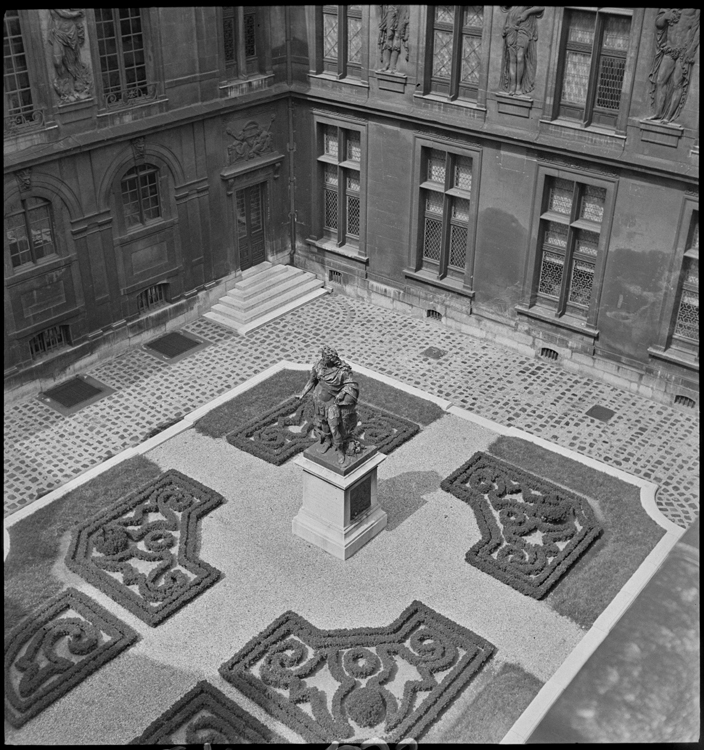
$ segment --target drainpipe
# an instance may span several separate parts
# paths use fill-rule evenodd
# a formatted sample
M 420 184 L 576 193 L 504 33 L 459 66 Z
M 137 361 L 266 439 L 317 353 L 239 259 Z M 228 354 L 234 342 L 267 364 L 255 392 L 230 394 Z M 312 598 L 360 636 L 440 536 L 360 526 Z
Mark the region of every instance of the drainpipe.
M 286 62 L 288 94 L 288 141 L 287 145 L 289 174 L 288 184 L 289 194 L 289 204 L 290 210 L 288 215 L 289 221 L 290 244 L 289 257 L 289 265 L 294 265 L 294 261 L 296 245 L 296 222 L 295 199 L 294 153 L 296 149 L 294 130 L 293 103 L 291 91 L 292 83 L 291 33 L 291 9 L 288 5 L 284 6 L 285 14 L 286 38 Z

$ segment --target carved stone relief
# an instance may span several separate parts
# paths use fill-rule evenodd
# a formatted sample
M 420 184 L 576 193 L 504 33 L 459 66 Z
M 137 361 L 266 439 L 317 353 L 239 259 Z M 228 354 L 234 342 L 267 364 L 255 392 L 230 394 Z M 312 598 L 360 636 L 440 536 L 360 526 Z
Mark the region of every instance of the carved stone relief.
M 139 162 L 145 160 L 145 153 L 146 145 L 145 138 L 141 136 L 136 138 L 131 141 L 131 144 L 135 161 Z
M 502 33 L 504 41 L 501 81 L 502 86 L 510 96 L 525 96 L 531 93 L 535 86 L 535 78 L 537 63 L 538 19 L 542 18 L 545 8 L 541 6 L 499 6 L 506 17 Z
M 699 44 L 700 28 L 700 9 L 661 8 L 657 14 L 655 22 L 655 53 L 649 77 L 651 107 L 654 113 L 646 119 L 670 123 L 680 115 L 687 97 L 692 69 Z
M 387 72 L 403 74 L 397 68 L 401 51 L 405 52 L 405 62 L 409 61 L 409 20 L 410 14 L 408 5 L 379 5 L 379 33 L 378 42 L 380 66 L 378 70 Z
M 47 40 L 52 47 L 52 60 L 54 71 L 53 85 L 61 104 L 84 100 L 92 97 L 92 77 L 90 69 L 81 60 L 81 48 L 85 45 L 84 11 L 80 9 L 50 9 L 50 23 Z
M 31 190 L 31 168 L 26 168 L 20 170 L 15 173 L 16 178 L 20 192 L 25 192 Z
M 249 121 L 241 130 L 237 131 L 233 123 L 228 124 L 225 132 L 235 140 L 228 147 L 228 164 L 251 160 L 265 153 L 272 152 L 272 142 L 271 127 L 275 118 L 275 114 L 273 114 L 267 128 L 254 121 Z

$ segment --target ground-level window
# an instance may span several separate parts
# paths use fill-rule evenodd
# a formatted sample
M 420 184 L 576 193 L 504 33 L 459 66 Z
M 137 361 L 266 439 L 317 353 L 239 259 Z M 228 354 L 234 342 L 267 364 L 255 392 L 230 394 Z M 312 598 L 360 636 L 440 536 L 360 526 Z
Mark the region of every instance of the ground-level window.
M 698 254 L 699 248 L 699 232 L 698 211 L 694 211 L 691 217 L 686 248 L 684 255 L 678 288 L 678 293 L 675 307 L 676 312 L 672 337 L 672 344 L 680 343 L 698 346 L 699 338 Z
M 607 192 L 607 188 L 574 180 L 553 176 L 546 178 L 543 199 L 543 210 L 540 217 L 539 248 L 539 271 L 537 283 L 537 296 L 540 303 L 555 310 L 558 316 L 567 313 L 584 319 L 588 316 L 594 299 L 595 277 L 602 247 L 601 238 Z
M 466 156 L 425 147 L 422 151 L 420 202 L 422 220 L 420 245 L 422 267 L 441 276 L 453 271 L 460 275 L 464 274 L 467 259 L 470 234 L 473 169 L 473 158 Z
M 70 333 L 70 329 L 68 325 L 58 325 L 45 329 L 37 334 L 29 340 L 30 353 L 33 359 L 38 359 L 57 350 L 71 346 Z
M 361 228 L 362 186 L 361 174 L 362 162 L 361 134 L 359 131 L 324 123 L 321 127 L 321 153 L 318 158 L 319 168 L 321 172 L 322 200 L 322 222 L 324 235 L 336 241 L 338 245 L 350 244 L 358 247 Z

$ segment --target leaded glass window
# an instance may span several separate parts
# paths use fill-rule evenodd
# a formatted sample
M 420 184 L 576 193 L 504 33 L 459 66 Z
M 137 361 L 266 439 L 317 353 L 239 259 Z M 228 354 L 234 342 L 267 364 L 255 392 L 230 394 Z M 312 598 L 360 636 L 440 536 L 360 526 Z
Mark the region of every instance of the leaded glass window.
M 630 16 L 608 14 L 604 12 L 568 9 L 565 13 L 565 30 L 561 62 L 562 72 L 559 96 L 559 116 L 580 121 L 585 125 L 596 124 L 615 127 L 622 100 L 623 83 L 631 24 Z
M 432 18 L 432 56 L 430 88 L 432 92 L 448 95 L 451 100 L 457 98 L 476 99 L 482 73 L 481 62 L 484 6 L 434 6 Z
M 323 71 L 334 74 L 338 78 L 352 77 L 360 78 L 364 38 L 362 5 L 337 6 L 325 5 L 319 11 L 322 15 L 322 43 Z
M 328 124 L 320 124 L 321 149 L 322 153 L 318 158 L 322 172 L 323 192 L 323 229 L 325 234 L 340 245 L 358 243 L 362 226 L 362 190 L 361 175 L 362 149 L 360 132 Z
M 557 310 L 558 316 L 566 312 L 578 317 L 586 318 L 590 308 L 599 253 L 601 224 L 603 220 L 607 193 L 606 188 L 558 177 L 548 177 L 545 182 L 544 212 L 541 216 L 541 247 L 537 288 L 537 295 Z M 586 33 L 583 28 L 578 34 L 582 35 Z
M 53 226 L 51 207 L 49 202 L 40 198 L 30 197 L 19 201 L 8 213 L 5 218 L 5 246 L 9 254 L 12 267 L 16 268 L 33 263 L 56 253 L 56 245 Z
M 256 6 L 222 7 L 223 37 L 225 72 L 228 77 L 244 77 L 261 72 L 259 61 L 261 43 L 259 39 L 259 26 L 261 22 Z
M 677 311 L 673 336 L 686 342 L 699 344 L 699 308 L 698 275 L 699 230 L 698 219 L 698 211 L 693 211 L 692 216 L 689 236 L 688 246 L 684 256 L 677 307 Z
M 423 267 L 442 276 L 451 271 L 455 277 L 463 277 L 468 255 L 469 230 L 473 163 L 471 158 L 435 149 L 424 149 L 423 156 L 425 163 L 422 174 L 425 178 L 421 186 L 421 196 L 423 217 L 420 255 Z
M 13 132 L 42 124 L 42 112 L 35 110 L 33 102 L 31 84 L 20 23 L 19 15 L 17 10 L 5 10 L 4 15 L 4 102 L 6 119 L 5 124 L 7 129 Z

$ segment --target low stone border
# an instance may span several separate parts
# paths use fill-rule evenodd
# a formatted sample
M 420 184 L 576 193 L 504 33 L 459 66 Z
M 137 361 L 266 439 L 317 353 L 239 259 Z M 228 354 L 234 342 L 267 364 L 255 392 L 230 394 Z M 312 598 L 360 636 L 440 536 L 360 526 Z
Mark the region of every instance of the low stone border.
M 226 501 L 223 496 L 176 470 L 171 469 L 114 504 L 102 510 L 75 528 L 65 560 L 66 566 L 152 627 L 156 626 L 220 579 L 221 572 L 199 558 L 199 521 L 205 515 Z M 147 576 L 131 563 L 142 560 L 154 565 Z M 171 549 L 178 544 L 176 556 Z M 156 514 L 158 518 L 145 521 Z
M 205 743 L 214 744 L 231 743 L 235 744 L 288 743 L 216 688 L 203 679 L 146 728 L 139 737 L 132 740 L 129 745 L 142 745 L 177 744 L 176 735 L 185 732 L 182 741 L 187 745 Z
M 86 595 L 72 587 L 47 602 L 16 627 L 5 639 L 5 718 L 15 727 L 19 728 L 131 645 L 139 638 L 136 632 Z M 83 657 L 75 661 L 61 656 L 56 647 L 66 637 L 68 650 L 73 657 Z M 63 613 L 73 611 L 79 616 L 61 617 Z
M 405 737 L 419 738 L 476 675 L 496 650 L 490 642 L 445 617 L 418 601 L 414 601 L 387 627 L 321 630 L 293 611 L 284 613 L 220 667 L 220 675 L 273 717 L 283 722 L 309 742 L 327 742 L 366 736 L 382 737 L 386 742 L 396 742 Z M 422 679 L 404 677 L 393 693 L 387 687 L 398 677 L 398 661 L 409 663 Z M 314 717 L 299 707 L 307 703 Z M 315 685 L 305 681 L 315 676 Z M 330 691 L 325 691 L 325 680 L 330 684 Z M 394 694 L 403 693 L 400 702 Z
M 466 554 L 467 562 L 524 594 L 540 600 L 549 592 L 603 531 L 586 499 L 500 459 L 479 451 L 441 482 L 441 488 L 470 505 L 474 512 L 482 537 Z M 537 532 L 539 540 L 529 538 Z

